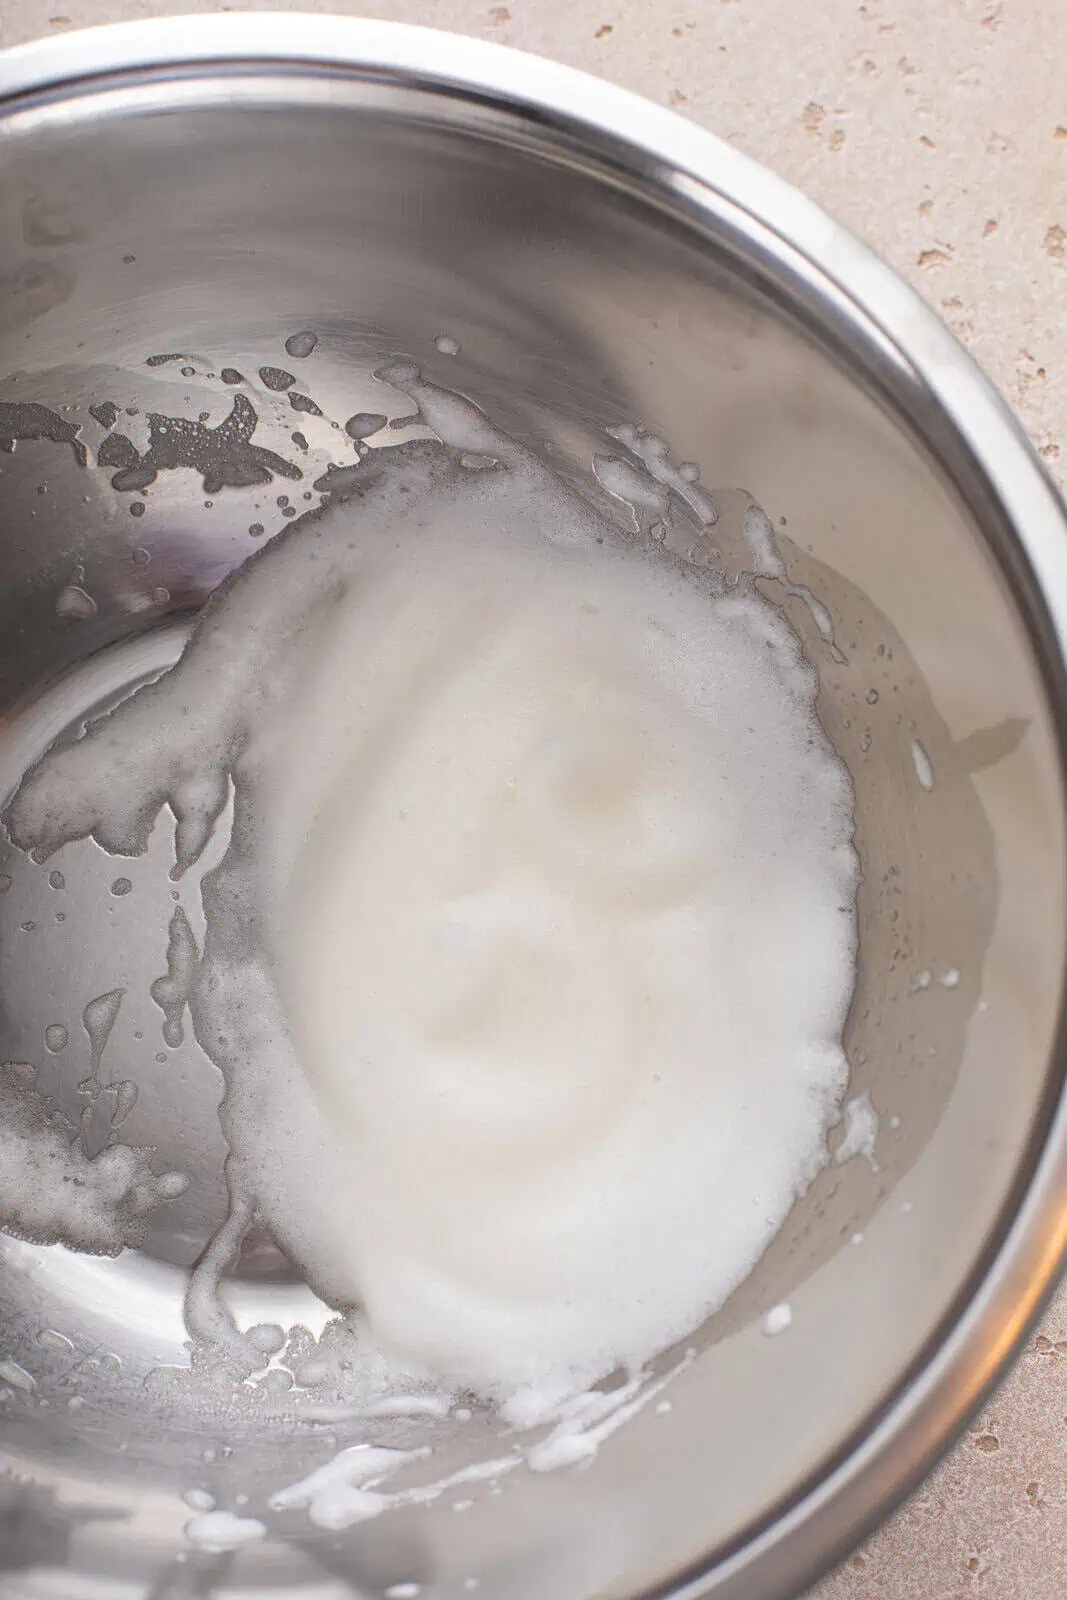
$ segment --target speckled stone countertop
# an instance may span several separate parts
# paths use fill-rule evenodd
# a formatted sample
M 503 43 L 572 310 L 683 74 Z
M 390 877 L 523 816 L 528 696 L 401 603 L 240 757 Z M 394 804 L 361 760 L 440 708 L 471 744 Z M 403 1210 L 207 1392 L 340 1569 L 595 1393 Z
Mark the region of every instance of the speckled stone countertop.
M 366 6 L 339 0 L 258 0 L 222 9 L 335 11 L 436 26 L 532 50 L 615 81 L 696 120 L 790 179 L 865 238 L 941 312 L 1015 406 L 1054 475 L 1067 474 L 1067 0 L 568 0 L 375 0 Z M 813 1592 L 811 1600 L 1067 1600 L 1067 1292 L 1062 1290 L 1008 1380 L 948 1459 L 881 1530 Z M 206 0 L 1 0 L 0 47 L 71 27 L 149 16 L 221 9 Z

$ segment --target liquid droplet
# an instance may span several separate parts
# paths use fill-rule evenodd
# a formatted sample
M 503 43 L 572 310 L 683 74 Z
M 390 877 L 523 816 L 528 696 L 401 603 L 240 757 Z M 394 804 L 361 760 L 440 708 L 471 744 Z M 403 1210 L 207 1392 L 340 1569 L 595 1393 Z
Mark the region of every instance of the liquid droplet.
M 61 871 L 53 870 L 49 875 L 49 885 L 53 890 L 60 891 L 65 889 L 66 883 L 64 875 Z
M 37 1343 L 44 1348 L 63 1354 L 73 1353 L 74 1347 L 73 1342 L 66 1336 L 53 1329 L 42 1329 L 37 1336 Z
M 132 881 L 127 877 L 120 876 L 115 879 L 110 886 L 110 893 L 116 897 L 124 897 L 132 891 L 133 887 Z
M 95 601 L 87 591 L 77 584 L 69 584 L 61 591 L 56 600 L 54 609 L 58 616 L 76 619 L 87 619 L 96 615 L 98 609 Z
M 91 1079 L 95 1081 L 102 1056 L 115 1023 L 126 991 L 122 988 L 116 988 L 90 1000 L 83 1011 L 83 1025 L 90 1041 L 92 1066 Z
M 460 354 L 461 347 L 457 340 L 446 334 L 440 334 L 434 339 L 435 346 L 439 353 L 450 356 L 456 356 Z
M 50 1053 L 58 1054 L 65 1048 L 68 1042 L 68 1030 L 63 1024 L 53 1023 L 46 1027 L 44 1033 L 45 1044 Z
M 138 1086 L 131 1080 L 125 1080 L 109 1085 L 109 1092 L 113 1095 L 115 1103 L 111 1118 L 112 1128 L 117 1128 L 126 1120 L 135 1107 L 138 1096 Z
M 36 1379 L 18 1363 L 11 1359 L 0 1361 L 0 1379 L 9 1386 L 26 1394 L 31 1394 L 37 1387 Z
M 199 1489 L 191 1489 L 183 1492 L 182 1499 L 186 1506 L 195 1511 L 209 1511 L 214 1509 L 216 1502 L 214 1496 L 207 1491 Z

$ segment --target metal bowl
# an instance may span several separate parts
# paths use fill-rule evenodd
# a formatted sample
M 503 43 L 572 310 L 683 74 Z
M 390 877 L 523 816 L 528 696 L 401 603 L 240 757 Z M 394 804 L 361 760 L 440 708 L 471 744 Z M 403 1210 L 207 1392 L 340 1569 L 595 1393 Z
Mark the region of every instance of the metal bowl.
M 68 36 L 0 58 L 0 448 L 0 791 L 56 738 L 174 660 L 200 604 L 351 445 L 338 425 L 355 412 L 406 412 L 370 374 L 398 353 L 463 391 L 578 483 L 619 422 L 643 423 L 700 466 L 719 506 L 723 542 L 744 488 L 773 516 L 793 588 L 766 584 L 797 624 L 821 673 L 820 715 L 855 777 L 862 871 L 860 979 L 847 1033 L 855 1097 L 867 1092 L 881 1119 L 874 1159 L 831 1160 L 756 1271 L 701 1334 L 667 1412 L 646 1411 L 612 1437 L 588 1471 L 512 1478 L 458 1515 L 447 1499 L 329 1535 L 265 1508 L 271 1490 L 318 1465 L 347 1440 L 343 1427 L 296 1427 L 266 1406 L 207 1405 L 158 1373 L 187 1361 L 180 1300 L 189 1269 L 224 1213 L 218 1075 L 191 1041 L 163 1043 L 149 983 L 166 968 L 166 841 L 131 866 L 81 843 L 40 866 L 6 845 L 0 868 L 0 1061 L 72 1118 L 89 1060 L 86 1002 L 126 989 L 106 1051 L 119 1139 L 194 1182 L 148 1215 L 140 1247 L 106 1259 L 2 1235 L 0 1585 L 7 1600 L 374 1596 L 408 1583 L 427 1599 L 479 1592 L 487 1600 L 783 1596 L 797 1591 L 888 1511 L 954 1436 L 1007 1363 L 1055 1277 L 1067 1245 L 1067 1119 L 1063 1074 L 1067 556 L 1063 508 L 1017 426 L 961 348 L 916 297 L 821 211 L 726 145 L 627 94 L 540 60 L 445 35 L 341 19 L 247 15 L 169 21 Z M 249 1238 L 228 1290 L 240 1319 L 315 1323 L 326 1315 L 265 1233 Z M 198 1551 L 185 1540 L 190 1489 L 265 1518 L 268 1538 L 239 1554 Z M 300 481 L 227 483 L 215 429 L 236 407 L 259 445 L 299 467 Z M 184 418 L 187 448 L 142 469 L 153 416 Z M 837 653 L 811 628 L 801 584 L 830 609 Z M 793 1307 L 788 1335 L 768 1340 L 763 1315 L 782 1299 Z

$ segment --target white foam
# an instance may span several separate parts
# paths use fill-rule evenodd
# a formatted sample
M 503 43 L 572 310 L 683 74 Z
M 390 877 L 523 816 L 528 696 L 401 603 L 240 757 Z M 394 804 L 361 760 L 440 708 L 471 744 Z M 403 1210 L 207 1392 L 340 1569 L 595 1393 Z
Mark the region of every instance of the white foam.
M 266 1525 L 256 1518 L 241 1517 L 226 1511 L 208 1510 L 194 1517 L 185 1527 L 185 1536 L 193 1544 L 203 1550 L 215 1553 L 231 1553 L 261 1541 L 266 1535 Z
M 540 1473 L 590 1465 L 605 1441 L 659 1396 L 668 1385 L 691 1364 L 695 1354 L 691 1349 L 675 1367 L 655 1380 L 645 1370 L 632 1374 L 626 1383 L 609 1391 L 591 1390 L 572 1397 L 558 1405 L 556 1425 L 546 1437 L 526 1451 L 526 1463 L 530 1470 Z
M 246 1337 L 253 1348 L 258 1352 L 268 1356 L 276 1355 L 286 1344 L 286 1332 L 280 1325 L 272 1323 L 260 1323 L 247 1330 Z
M 541 1466 L 584 1459 L 654 1391 L 643 1364 L 714 1310 L 747 1274 L 827 1156 L 826 1138 L 848 1076 L 840 1038 L 854 978 L 856 857 L 851 843 L 851 786 L 815 715 L 816 678 L 790 625 L 770 602 L 637 548 L 473 406 L 400 363 L 382 373 L 441 440 L 372 451 L 336 485 L 337 501 L 280 534 L 212 598 L 178 667 L 29 772 L 6 817 L 13 841 L 42 859 L 70 839 L 90 836 L 118 855 L 142 854 L 161 805 L 173 809 L 178 874 L 200 857 L 233 791 L 233 830 L 221 864 L 205 877 L 203 955 L 172 922 L 164 1011 L 168 1023 L 189 1003 L 198 1039 L 224 1074 L 231 1214 L 195 1272 L 185 1310 L 192 1335 L 257 1371 L 264 1362 L 218 1296 L 219 1279 L 256 1212 L 330 1304 L 365 1307 L 367 1327 L 385 1353 L 364 1400 L 422 1390 L 442 1403 L 467 1386 L 519 1424 L 553 1423 Z M 660 439 L 621 428 L 618 439 L 706 524 L 715 507 Z M 395 1501 L 356 1471 L 302 1493 L 319 1517 L 359 1519 Z M 559 1408 L 622 1366 L 642 1375 L 632 1397 L 571 1416 Z
M 429 1454 L 426 1450 L 412 1452 L 358 1445 L 343 1450 L 309 1475 L 270 1497 L 270 1508 L 277 1511 L 306 1507 L 310 1521 L 317 1527 L 336 1531 L 379 1515 L 389 1504 L 389 1496 L 375 1492 L 375 1488 L 403 1466 Z
M 353 1170 L 335 1209 L 346 1217 L 345 1252 L 331 1263 L 331 1299 L 360 1298 L 380 1339 L 413 1366 L 498 1399 L 547 1381 L 582 1387 L 623 1364 L 638 1365 L 698 1324 L 746 1275 L 823 1159 L 825 1128 L 847 1075 L 838 1033 L 853 974 L 849 786 L 813 716 L 814 679 L 777 612 L 753 596 L 715 599 L 668 568 L 619 547 L 560 546 L 449 520 L 394 552 L 342 603 L 291 711 L 286 748 L 299 736 L 306 758 L 272 774 L 279 832 L 300 841 L 274 935 L 300 1062 L 349 1139 Z M 693 1216 L 717 1217 L 715 1229 L 693 1229 Z
M 917 780 L 924 791 L 929 792 L 933 790 L 935 782 L 935 775 L 931 760 L 923 745 L 917 740 L 912 740 L 911 745 L 911 756 Z
M 381 1485 L 411 1464 L 430 1458 L 430 1449 L 404 1451 L 359 1444 L 343 1450 L 305 1478 L 273 1495 L 269 1503 L 272 1510 L 305 1509 L 313 1525 L 327 1531 L 338 1531 L 404 1506 L 431 1504 L 451 1489 L 466 1484 L 494 1481 L 522 1464 L 525 1458 L 518 1450 L 503 1457 L 478 1462 L 441 1478 L 387 1491 Z
M 879 1115 L 870 1098 L 869 1091 L 847 1101 L 843 1111 L 844 1130 L 842 1139 L 834 1153 L 834 1164 L 841 1165 L 859 1155 L 865 1156 L 874 1171 L 879 1170 L 875 1154 L 875 1147 L 880 1124 Z
M 787 1302 L 782 1302 L 771 1308 L 767 1313 L 764 1319 L 763 1326 L 764 1333 L 769 1336 L 776 1336 L 787 1330 L 791 1326 L 793 1319 L 791 1306 Z
M 184 910 L 179 906 L 173 912 L 168 929 L 167 974 L 153 982 L 150 992 L 153 999 L 164 1015 L 162 1031 L 165 1043 L 172 1048 L 180 1046 L 184 1040 L 183 1016 L 197 968 L 198 953 L 195 939 Z
M 46 1105 L 29 1082 L 6 1067 L 0 1073 L 0 1228 L 35 1243 L 63 1242 L 72 1248 L 110 1256 L 139 1241 L 144 1233 L 144 1215 L 156 1205 L 184 1190 L 189 1180 L 181 1173 L 154 1175 L 150 1166 L 151 1152 L 114 1144 L 90 1159 L 77 1141 L 75 1126 Z

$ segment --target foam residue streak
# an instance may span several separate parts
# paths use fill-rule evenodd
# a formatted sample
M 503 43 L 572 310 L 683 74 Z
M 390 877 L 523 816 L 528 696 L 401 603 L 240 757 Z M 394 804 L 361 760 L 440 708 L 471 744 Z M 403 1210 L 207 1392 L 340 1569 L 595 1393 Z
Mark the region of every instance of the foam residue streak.
M 162 1011 L 164 1019 L 162 1029 L 164 1041 L 172 1048 L 180 1047 L 184 1038 L 183 1017 L 198 961 L 198 951 L 193 933 L 184 910 L 179 905 L 172 915 L 169 926 L 166 958 L 167 974 L 152 983 L 150 991 L 152 998 Z
M 199 955 L 182 911 L 170 921 L 166 975 L 153 986 L 168 1043 L 179 1042 L 186 1003 L 200 1044 L 223 1073 L 230 1214 L 193 1273 L 185 1313 L 199 1351 L 267 1387 L 326 1383 L 341 1345 L 358 1380 L 349 1420 L 392 1403 L 448 1411 L 463 1392 L 540 1439 L 438 1480 L 391 1488 L 394 1472 L 417 1472 L 425 1456 L 355 1446 L 273 1499 L 332 1528 L 514 1469 L 580 1465 L 669 1379 L 649 1365 L 717 1308 L 751 1269 L 821 1166 L 849 1073 L 840 1040 L 854 980 L 856 865 L 850 780 L 814 713 L 818 681 L 788 620 L 753 588 L 684 566 L 642 531 L 677 496 L 705 526 L 716 519 L 712 498 L 658 438 L 631 427 L 614 431 L 634 462 L 602 457 L 596 471 L 607 492 L 640 508 L 637 530 L 622 532 L 470 403 L 397 364 L 378 376 L 408 397 L 436 439 L 371 449 L 332 486 L 330 503 L 291 523 L 212 596 L 178 665 L 29 770 L 5 817 L 13 843 L 40 859 L 86 836 L 116 855 L 139 856 L 165 803 L 175 815 L 175 876 L 198 861 L 233 793 L 232 833 L 221 861 L 202 881 L 205 934 Z M 257 1215 L 339 1316 L 320 1342 L 278 1356 L 278 1334 L 245 1337 L 217 1290 Z M 57 1137 L 53 1160 L 77 1165 L 82 1197 L 50 1232 L 99 1249 L 125 1243 L 123 1200 L 149 1182 L 136 1154 L 113 1145 L 91 1162 Z M 206 1548 L 234 1548 L 221 1524 L 210 1510 L 186 1531 Z M 0 1195 L 33 1196 L 36 1178 L 0 1164 Z M 780 578 L 769 525 L 758 530 L 756 570 Z M 359 439 L 379 417 L 361 414 L 349 427 Z
M 917 780 L 921 788 L 928 793 L 933 791 L 935 780 L 934 769 L 928 754 L 921 742 L 916 739 L 911 742 L 911 756 Z
M 88 1075 L 78 1086 L 85 1099 L 81 1120 L 81 1142 L 86 1155 L 93 1158 L 108 1144 L 119 1104 L 111 1099 L 100 1079 L 101 1061 L 120 1009 L 126 991 L 122 988 L 117 988 L 91 999 L 84 1008 L 82 1022 L 90 1044 L 90 1067 Z M 122 1099 L 126 1102 L 125 1115 L 133 1107 L 128 1090 L 124 1084 Z M 119 1085 L 107 1085 L 107 1091 L 117 1090 Z
M 702 525 L 711 526 L 717 519 L 717 512 L 712 497 L 697 485 L 699 470 L 693 463 L 674 463 L 667 442 L 647 431 L 629 424 L 621 424 L 606 431 L 634 454 L 643 464 L 650 479 L 677 495 L 690 509 Z

